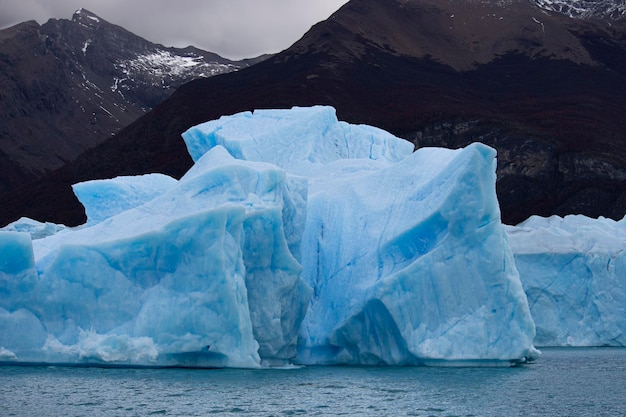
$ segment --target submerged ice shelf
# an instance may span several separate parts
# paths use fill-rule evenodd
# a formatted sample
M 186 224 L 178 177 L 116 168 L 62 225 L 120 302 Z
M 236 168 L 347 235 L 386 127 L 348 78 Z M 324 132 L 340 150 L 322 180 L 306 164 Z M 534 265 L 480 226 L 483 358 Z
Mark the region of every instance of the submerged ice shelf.
M 534 324 L 499 214 L 495 191 L 495 151 L 478 143 L 459 150 L 423 149 L 413 152 L 413 145 L 376 128 L 339 122 L 330 106 L 240 113 L 191 128 L 183 136 L 195 164 L 180 182 L 160 175 L 95 181 L 74 186 L 89 218 L 86 226 L 38 236 L 16 231 L 0 231 L 0 361 L 150 365 L 255 367 L 293 362 L 308 364 L 506 364 L 523 361 L 533 354 Z

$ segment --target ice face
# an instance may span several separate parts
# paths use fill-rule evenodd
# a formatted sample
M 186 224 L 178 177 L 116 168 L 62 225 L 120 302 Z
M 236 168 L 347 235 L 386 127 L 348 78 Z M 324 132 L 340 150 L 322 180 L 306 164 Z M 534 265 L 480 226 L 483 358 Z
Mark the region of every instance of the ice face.
M 495 192 L 495 151 L 478 143 L 462 150 L 422 149 L 398 163 L 374 172 L 366 172 L 360 177 L 312 188 L 309 195 L 308 216 L 302 252 L 316 255 L 303 259 L 305 279 L 315 289 L 310 308 L 303 324 L 299 359 L 306 363 L 389 364 L 430 364 L 439 361 L 503 361 L 521 358 L 528 354 L 534 334 L 534 327 L 512 257 L 503 234 Z
M 315 107 L 242 113 L 194 127 L 183 135 L 196 164 L 178 181 L 155 177 L 129 178 L 90 182 L 75 187 L 89 213 L 89 224 L 31 241 L 27 233 L 1 232 L 7 253 L 20 254 L 13 263 L 0 263 L 0 360 L 158 365 L 255 367 L 295 362 L 317 364 L 509 364 L 531 355 L 534 327 L 500 219 L 495 192 L 495 151 L 479 143 L 460 150 L 422 149 L 413 153 L 413 145 L 376 128 L 338 122 L 333 108 Z
M 21 309 L 21 305 L 34 305 L 32 295 L 37 283 L 37 276 L 30 235 L 26 232 L 0 231 L 0 361 L 17 360 L 16 352 L 30 351 L 42 347 L 46 339 L 46 334 L 45 330 L 37 318 L 29 310 Z
M 626 223 L 603 218 L 591 219 L 584 216 L 574 216 L 542 218 L 534 216 L 517 226 L 507 226 L 508 237 L 537 328 L 536 344 L 543 346 L 626 346 L 626 286 L 624 280 L 626 276 Z

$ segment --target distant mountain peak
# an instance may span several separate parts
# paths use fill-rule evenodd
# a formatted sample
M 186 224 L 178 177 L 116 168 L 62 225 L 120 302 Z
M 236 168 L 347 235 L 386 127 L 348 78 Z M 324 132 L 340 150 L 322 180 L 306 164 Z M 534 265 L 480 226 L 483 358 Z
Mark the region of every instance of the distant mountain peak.
M 84 8 L 80 8 L 74 12 L 72 17 L 72 21 L 80 24 L 87 27 L 96 27 L 100 25 L 104 20 L 102 19 L 94 13 Z
M 317 51 L 328 56 L 345 61 L 362 59 L 368 48 L 414 58 L 428 58 L 458 71 L 471 70 L 495 60 L 511 51 L 532 58 L 546 58 L 572 61 L 577 64 L 594 64 L 585 47 L 565 25 L 570 20 L 560 13 L 550 13 L 536 4 L 537 0 L 403 0 L 388 1 L 360 0 L 348 2 L 325 23 L 314 26 L 290 51 L 303 54 Z
M 40 26 L 35 20 L 0 30 L 0 123 L 0 194 L 27 181 L 45 174 L 76 158 L 80 153 L 110 137 L 165 99 L 177 88 L 186 82 L 248 67 L 259 60 L 232 61 L 213 53 L 192 47 L 182 48 L 169 48 L 149 41 L 101 18 L 89 10 L 82 8 L 75 11 L 70 20 L 52 18 Z

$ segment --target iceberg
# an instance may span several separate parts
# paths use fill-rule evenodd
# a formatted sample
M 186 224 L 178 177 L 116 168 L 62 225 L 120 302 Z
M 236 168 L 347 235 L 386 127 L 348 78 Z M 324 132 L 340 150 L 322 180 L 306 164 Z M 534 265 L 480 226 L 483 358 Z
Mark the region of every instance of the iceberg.
M 89 217 L 82 227 L 51 230 L 37 237 L 27 232 L 41 226 L 15 230 L 29 223 L 25 218 L 0 233 L 0 361 L 129 365 L 255 368 L 288 364 L 509 365 L 533 358 L 535 328 L 501 219 L 495 193 L 495 150 L 478 143 L 459 150 L 423 149 L 413 152 L 412 144 L 374 127 L 339 122 L 332 107 L 259 110 L 220 118 L 189 129 L 182 135 L 195 164 L 179 181 L 159 175 L 98 180 L 73 186 Z
M 508 237 L 528 300 L 537 331 L 535 343 L 541 346 L 626 346 L 626 220 L 616 221 L 604 218 L 593 219 L 580 215 L 570 215 L 563 218 L 556 216 L 545 218 L 534 216 L 516 226 L 507 226 Z

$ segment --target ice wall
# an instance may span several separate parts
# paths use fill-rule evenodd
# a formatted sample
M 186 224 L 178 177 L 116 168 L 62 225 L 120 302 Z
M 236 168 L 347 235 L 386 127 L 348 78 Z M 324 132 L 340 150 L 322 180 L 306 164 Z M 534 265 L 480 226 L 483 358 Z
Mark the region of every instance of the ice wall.
M 543 346 L 626 346 L 626 234 L 626 223 L 603 218 L 595 219 L 571 215 L 564 218 L 553 216 L 549 218 L 533 217 L 517 226 L 507 226 L 508 237 L 537 328 L 536 344 Z

